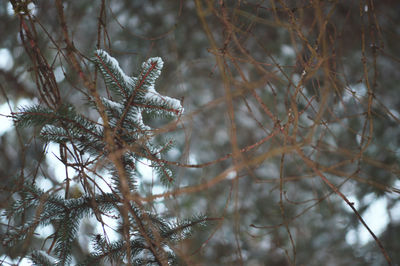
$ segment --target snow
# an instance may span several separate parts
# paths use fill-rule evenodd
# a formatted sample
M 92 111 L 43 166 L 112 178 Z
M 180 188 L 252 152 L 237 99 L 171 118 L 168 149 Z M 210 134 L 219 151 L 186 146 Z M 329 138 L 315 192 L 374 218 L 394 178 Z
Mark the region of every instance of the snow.
M 142 110 L 139 108 L 138 107 L 135 113 L 134 111 L 134 115 L 130 116 L 133 120 L 133 122 L 137 124 L 141 130 L 151 130 L 151 128 L 144 124 L 142 114 Z M 124 105 L 111 100 L 106 98 L 102 98 L 102 101 L 112 109 L 117 110 L 119 110 L 120 113 L 122 113 L 124 109 Z
M 184 111 L 179 100 L 166 96 L 160 95 L 152 85 L 148 90 L 145 96 L 145 99 L 154 101 L 160 103 L 164 103 L 168 105 L 172 109 L 174 109 L 181 113 Z M 161 57 L 152 57 L 142 64 L 143 72 L 146 73 L 155 63 L 155 68 L 151 71 L 151 75 L 148 77 L 154 81 L 160 76 L 164 63 Z M 128 84 L 133 85 L 136 79 L 127 76 L 120 67 L 118 61 L 103 50 L 96 50 L 96 53 L 106 61 L 110 62 L 113 68 L 117 70 L 121 75 L 127 85 Z M 124 106 L 104 98 L 104 101 L 108 101 L 107 102 L 111 108 L 119 109 Z M 142 125 L 143 123 L 141 116 L 142 115 L 138 115 L 137 120 L 138 124 Z
M 148 73 L 150 74 L 147 75 L 146 80 L 147 80 L 151 83 L 155 82 L 156 79 L 161 75 L 161 71 L 163 67 L 164 63 L 162 59 L 159 57 L 152 57 L 154 58 L 149 58 L 147 61 L 142 63 L 142 69 L 141 78 L 142 78 Z M 154 65 L 154 68 L 152 69 L 150 68 Z M 149 73 L 149 70 L 151 69 L 151 72 Z
M 164 96 L 158 93 L 154 88 L 155 87 L 151 87 L 147 92 L 145 96 L 145 99 L 148 101 L 152 101 L 165 103 L 170 107 L 182 113 L 184 109 L 183 108 L 180 101 L 174 98 L 168 97 L 169 96 Z
M 125 74 L 123 70 L 121 69 L 117 60 L 111 56 L 105 51 L 100 49 L 99 49 L 95 51 L 99 56 L 104 58 L 106 60 L 104 61 L 109 61 L 114 69 L 116 69 L 120 74 L 126 84 L 133 85 L 133 81 L 132 78 L 131 78 Z
M 120 110 L 122 112 L 124 108 L 125 107 L 121 104 L 104 97 L 102 97 L 102 101 L 106 104 L 111 108 L 115 110 Z
M 158 73 L 158 77 L 161 73 L 161 71 L 163 67 L 164 63 L 161 57 L 154 57 L 150 58 L 145 62 L 142 64 L 142 68 L 145 69 L 151 68 L 152 64 L 156 63 L 156 69 L 159 70 L 155 73 Z
M 152 129 L 148 126 L 144 124 L 142 115 L 141 110 L 139 110 L 136 115 L 135 123 L 138 124 L 141 129 L 147 130 L 151 130 Z

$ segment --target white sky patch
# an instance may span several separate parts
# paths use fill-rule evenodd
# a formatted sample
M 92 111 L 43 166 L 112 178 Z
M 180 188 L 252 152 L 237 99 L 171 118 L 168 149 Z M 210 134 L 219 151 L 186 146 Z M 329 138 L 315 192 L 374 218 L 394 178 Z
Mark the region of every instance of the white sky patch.
M 0 257 L 0 261 L 4 264 L 1 265 L 11 265 L 26 266 L 30 266 L 32 265 L 32 261 L 26 258 L 25 258 L 20 261 L 19 262 L 19 258 L 12 259 L 9 257 L 5 255 L 1 255 Z
M 362 198 L 362 202 L 366 205 L 367 205 L 374 201 L 375 199 L 376 201 L 376 197 L 374 193 L 370 193 L 366 195 Z
M 151 193 L 154 194 L 152 195 L 165 193 L 166 189 L 159 182 L 158 174 L 155 172 L 151 166 L 151 161 L 147 159 L 142 158 L 139 163 L 136 164 L 137 169 L 138 171 L 142 176 L 142 180 L 138 180 L 138 183 L 143 182 L 154 185 L 152 187 Z M 162 198 L 159 199 L 162 200 Z
M 359 206 L 359 202 L 356 197 L 352 196 L 346 196 L 351 203 L 355 203 L 354 204 L 353 206 L 357 209 Z M 353 213 L 352 209 L 344 202 L 342 203 L 345 204 L 347 208 L 345 209 L 351 213 Z
M 392 121 L 398 121 L 395 119 L 400 119 L 400 114 L 397 110 L 393 109 L 389 109 L 389 110 L 391 114 L 388 114 L 388 115 Z
M 53 188 L 53 184 L 49 179 L 45 178 L 42 176 L 41 176 L 36 179 L 36 185 L 41 189 L 46 192 L 52 188 Z
M 359 131 L 361 132 L 357 134 L 356 136 L 356 140 L 359 145 L 361 144 L 362 138 L 361 133 L 363 131 Z
M 98 125 L 103 125 L 104 123 L 103 124 L 103 120 L 100 116 L 97 121 L 97 123 Z M 101 127 L 102 127 L 103 126 L 101 126 Z
M 8 2 L 7 7 L 7 13 L 9 16 L 13 16 L 14 14 L 14 12 L 11 2 Z
M 178 157 L 182 154 L 181 153 L 177 148 L 174 147 L 170 149 L 170 151 L 169 149 L 167 153 L 169 157 L 171 157 L 175 159 L 180 158 Z
M 380 234 L 385 230 L 388 223 L 389 219 L 387 212 L 386 213 L 387 207 L 387 200 L 385 197 L 381 197 L 373 202 L 364 214 L 364 219 L 367 224 L 376 235 Z M 372 236 L 369 233 L 361 224 L 360 226 L 361 230 L 360 231 L 360 237 L 361 243 L 365 244 L 369 241 L 373 240 Z
M 153 170 L 151 166 L 151 161 L 143 158 L 144 159 L 140 159 L 140 160 L 136 165 L 137 169 L 140 173 L 142 176 L 144 182 L 150 183 L 154 182 L 157 178 L 157 175 Z
M 28 5 L 28 7 L 27 7 L 31 14 L 36 15 L 37 13 L 37 9 L 36 5 L 32 2 L 31 1 Z
M 53 170 L 55 180 L 56 180 L 61 183 L 65 181 L 66 177 L 66 170 L 64 164 L 56 157 L 60 158 L 59 148 L 59 144 L 55 143 L 50 143 L 49 142 L 46 156 L 46 160 L 48 164 L 52 172 Z M 73 168 L 69 167 L 67 168 L 68 174 L 68 175 L 71 179 L 75 174 L 76 176 L 76 172 Z
M 111 185 L 113 182 L 111 177 L 112 177 L 109 173 L 105 173 L 101 172 L 97 174 L 100 176 L 95 175 L 91 173 L 88 173 L 90 177 L 94 179 L 96 183 L 100 188 L 102 192 L 106 193 L 110 193 L 112 192 Z M 95 188 L 96 190 L 98 189 L 96 188 Z
M 357 96 L 362 97 L 366 95 L 367 93 L 367 89 L 364 83 L 358 83 L 360 84 L 352 85 L 350 88 L 351 90 L 355 92 Z
M 209 102 L 213 100 L 213 94 L 211 92 L 207 91 L 202 91 L 201 93 L 201 97 L 196 97 L 196 101 L 198 101 L 199 105 L 205 105 L 209 103 Z
M 299 74 L 295 73 L 292 75 L 292 81 L 296 87 L 298 85 L 301 79 L 301 76 Z
M 355 96 L 359 98 L 362 97 L 366 96 L 368 90 L 364 83 L 357 83 L 359 84 L 355 84 L 351 85 L 346 89 L 344 94 L 343 95 L 343 100 L 346 102 L 353 98 Z
M 138 16 L 133 16 L 129 18 L 128 26 L 132 28 L 138 27 L 138 26 L 140 22 L 140 20 Z
M 225 129 L 223 130 L 222 131 L 221 129 L 217 131 L 215 135 L 214 140 L 217 144 L 223 144 L 228 142 L 229 140 L 229 136 Z
M 9 131 L 13 129 L 13 122 L 11 118 L 6 116 L 10 116 L 12 111 L 16 111 L 18 106 L 28 106 L 34 104 L 38 100 L 36 99 L 32 100 L 23 98 L 19 100 L 18 100 L 17 104 L 14 104 L 14 102 L 10 101 L 11 111 L 9 106 L 7 103 L 0 104 L 0 136 Z
M 400 180 L 398 179 L 394 182 L 393 187 L 400 189 Z
M 281 46 L 281 52 L 284 56 L 293 57 L 295 56 L 295 50 L 290 46 L 285 44 Z
M 28 106 L 33 105 L 38 103 L 38 99 L 36 98 L 33 99 L 33 100 L 25 98 L 23 98 L 19 100 L 18 101 L 16 105 L 17 107 L 24 106 Z
M 65 78 L 65 76 L 63 70 L 61 66 L 58 66 L 54 71 L 55 78 L 57 83 L 62 82 Z
M 37 11 L 36 5 L 32 2 L 30 2 L 27 6 L 28 11 L 33 15 L 36 15 Z M 7 5 L 7 13 L 9 16 L 13 16 L 15 14 L 12 4 L 9 2 Z
M 7 103 L 3 103 L 5 104 L 0 105 L 0 136 L 12 129 L 13 125 L 12 119 L 8 117 L 7 116 L 11 114 L 10 109 Z
M 188 163 L 191 164 L 198 164 L 198 163 L 197 159 L 195 155 L 191 153 L 190 155 L 189 153 L 188 159 Z
M 118 220 L 112 217 L 109 217 L 110 213 L 107 214 L 109 215 L 101 215 L 101 219 L 103 220 L 104 224 L 104 230 L 102 224 L 99 222 L 93 217 L 93 224 L 96 224 L 95 230 L 95 234 L 104 235 L 104 231 L 105 231 L 109 241 L 112 242 L 118 240 L 120 236 L 121 235 L 115 231 L 118 229 Z M 115 212 L 114 215 L 118 215 Z M 113 214 L 112 212 L 111 215 Z
M 370 202 L 370 204 L 366 211 L 362 215 L 362 217 L 370 229 L 378 236 L 385 230 L 389 221 L 389 217 L 387 211 L 387 201 L 386 197 L 381 197 L 376 199 L 372 194 L 369 194 L 364 197 L 363 202 Z M 372 236 L 364 226 L 361 224 L 354 230 L 350 230 L 346 235 L 346 240 L 350 245 L 354 244 L 358 241 L 361 245 L 365 245 L 368 242 L 373 240 Z M 355 202 L 355 206 L 357 209 L 357 201 L 348 197 L 350 201 Z
M 14 65 L 14 61 L 12 56 L 9 50 L 5 48 L 1 48 L 0 51 L 0 69 L 7 71 L 11 69 L 12 69 L 13 65 Z
M 351 229 L 353 230 L 348 231 L 345 237 L 346 242 L 350 245 L 353 245 L 357 243 L 358 235 L 358 234 L 357 230 Z
M 46 238 L 55 232 L 54 229 L 53 225 L 50 224 L 45 226 L 40 226 L 35 229 L 35 233 L 37 236 L 38 237 L 43 239 Z
M 161 185 L 156 184 L 156 185 L 153 186 L 152 190 L 152 194 L 154 195 L 161 194 L 165 192 L 165 188 Z
M 231 180 L 235 178 L 236 178 L 237 174 L 238 173 L 234 170 L 233 170 L 229 172 L 228 172 L 226 176 L 226 179 Z
M 390 209 L 390 213 L 391 217 L 392 218 L 394 222 L 400 222 L 400 201 L 398 202 Z

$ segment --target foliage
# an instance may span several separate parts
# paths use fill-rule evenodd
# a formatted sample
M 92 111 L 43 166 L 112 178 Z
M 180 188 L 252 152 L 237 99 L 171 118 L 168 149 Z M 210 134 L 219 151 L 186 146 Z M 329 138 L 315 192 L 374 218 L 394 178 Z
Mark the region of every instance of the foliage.
M 155 130 L 143 122 L 142 112 L 147 110 L 167 116 L 179 116 L 183 110 L 178 100 L 158 94 L 154 88 L 155 82 L 160 75 L 163 64 L 161 58 L 150 58 L 143 64 L 138 77 L 127 77 L 120 68 L 117 61 L 102 50 L 97 50 L 93 60 L 103 76 L 107 87 L 113 94 L 110 98 L 101 97 L 97 99 L 90 99 L 91 105 L 96 107 L 97 111 L 104 110 L 105 118 L 102 122 L 95 122 L 82 115 L 77 113 L 73 105 L 63 104 L 55 109 L 38 105 L 22 108 L 13 116 L 17 127 L 41 127 L 40 136 L 44 141 L 57 143 L 67 152 L 62 159 L 66 164 L 74 167 L 80 173 L 76 178 L 82 183 L 85 193 L 77 198 L 70 198 L 69 191 L 70 180 L 66 180 L 65 198 L 53 192 L 44 192 L 33 182 L 20 190 L 21 199 L 15 202 L 6 214 L 8 219 L 15 219 L 30 209 L 35 211 L 34 218 L 21 226 L 13 225 L 14 229 L 9 231 L 5 240 L 8 245 L 15 245 L 15 241 L 26 241 L 27 236 L 39 226 L 53 225 L 57 231 L 49 237 L 53 239 L 54 249 L 50 248 L 46 253 L 36 250 L 30 256 L 35 265 L 67 265 L 71 263 L 73 243 L 77 237 L 80 221 L 84 218 L 95 217 L 99 223 L 103 223 L 102 216 L 116 213 L 122 239 L 110 242 L 105 235 L 97 235 L 93 240 L 93 251 L 81 265 L 98 265 L 103 259 L 111 264 L 125 262 L 135 265 L 166 264 L 177 260 L 170 247 L 190 235 L 192 226 L 204 224 L 205 217 L 194 217 L 188 221 L 168 222 L 157 215 L 143 209 L 136 199 L 137 195 L 135 191 L 136 166 L 144 157 L 151 161 L 151 167 L 159 170 L 165 183 L 174 182 L 172 173 L 161 156 L 161 152 L 164 147 L 158 147 L 154 141 Z M 113 181 L 108 193 L 101 191 L 97 193 L 95 178 L 84 173 L 89 171 L 96 173 L 103 170 L 108 171 Z M 67 159 L 67 154 L 74 159 Z

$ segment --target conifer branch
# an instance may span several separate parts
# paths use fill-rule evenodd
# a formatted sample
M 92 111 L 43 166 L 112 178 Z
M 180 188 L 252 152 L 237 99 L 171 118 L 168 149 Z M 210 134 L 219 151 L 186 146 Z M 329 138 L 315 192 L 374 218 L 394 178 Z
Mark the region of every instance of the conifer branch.
M 72 260 L 72 247 L 78 236 L 79 225 L 83 218 L 95 216 L 99 223 L 104 224 L 102 216 L 117 212 L 116 220 L 120 228 L 121 239 L 114 241 L 108 241 L 106 235 L 99 235 L 93 241 L 94 252 L 80 265 L 93 265 L 105 260 L 111 263 L 126 263 L 134 265 L 168 265 L 176 261 L 176 254 L 171 251 L 172 245 L 188 237 L 193 227 L 206 221 L 203 217 L 196 217 L 176 223 L 170 223 L 157 214 L 146 211 L 141 202 L 131 196 L 136 193 L 135 181 L 138 177 L 136 165 L 143 158 L 150 160 L 152 169 L 158 173 L 162 182 L 169 185 L 173 182 L 174 174 L 162 156 L 172 144 L 171 140 L 161 144 L 155 141 L 154 129 L 145 124 L 141 113 L 145 111 L 156 116 L 177 118 L 184 111 L 178 100 L 160 94 L 154 89 L 155 83 L 161 72 L 163 65 L 161 58 L 151 58 L 144 62 L 137 77 L 128 77 L 121 69 L 117 61 L 103 50 L 96 50 L 93 61 L 103 76 L 106 86 L 114 95 L 107 98 L 97 97 L 91 105 L 98 110 L 103 121 L 97 123 L 77 112 L 72 104 L 61 104 L 56 108 L 50 108 L 37 105 L 20 108 L 19 112 L 13 113 L 14 122 L 20 127 L 39 127 L 41 138 L 46 141 L 58 143 L 64 147 L 59 159 L 67 167 L 72 167 L 80 172 L 78 176 L 85 192 L 76 198 L 68 198 L 67 190 L 62 197 L 50 190 L 46 192 L 35 185 L 25 186 L 22 191 L 23 197 L 14 203 L 13 207 L 6 213 L 8 217 L 17 217 L 25 214 L 28 208 L 36 210 L 37 215 L 23 225 L 9 231 L 6 243 L 10 245 L 22 240 L 39 226 L 54 225 L 55 233 L 48 237 L 54 239 L 47 251 L 35 250 L 29 256 L 36 265 L 69 265 Z M 95 192 L 89 182 L 97 188 L 96 180 L 86 173 L 87 170 L 97 176 L 99 171 L 106 171 L 112 178 L 111 193 Z M 83 164 L 81 157 L 85 154 L 89 155 L 88 163 Z M 88 164 L 95 164 L 95 168 L 89 169 Z M 70 189 L 68 180 L 66 190 Z

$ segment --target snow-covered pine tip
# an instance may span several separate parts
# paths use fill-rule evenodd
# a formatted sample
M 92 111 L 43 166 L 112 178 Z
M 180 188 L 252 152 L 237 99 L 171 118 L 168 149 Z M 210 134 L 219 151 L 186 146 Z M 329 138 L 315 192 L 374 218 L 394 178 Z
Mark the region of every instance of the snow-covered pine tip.
M 163 67 L 164 63 L 161 57 L 154 57 L 150 58 L 145 62 L 142 63 L 142 68 L 145 70 L 151 68 L 149 67 L 153 67 L 158 71 L 158 75 L 157 78 L 159 76 Z
M 133 86 L 134 84 L 134 80 L 130 77 L 124 73 L 124 72 L 119 65 L 118 61 L 113 57 L 111 56 L 105 51 L 101 49 L 97 49 L 95 52 L 95 58 L 94 58 L 98 66 L 102 71 L 105 77 L 109 75 L 116 75 L 117 80 L 113 79 L 110 79 L 111 83 L 115 83 L 122 82 L 124 86 L 129 87 Z
M 161 57 L 153 57 L 148 59 L 142 63 L 142 68 L 138 77 L 128 77 L 121 69 L 117 60 L 111 56 L 104 50 L 99 49 L 95 51 L 95 60 L 101 70 L 108 85 L 118 85 L 115 87 L 111 86 L 118 94 L 118 90 L 124 90 L 124 87 L 129 87 L 129 91 L 133 91 L 139 87 L 144 93 L 144 99 L 146 103 L 161 108 L 158 110 L 163 110 L 173 115 L 178 116 L 183 113 L 183 108 L 179 100 L 166 96 L 161 95 L 154 89 L 154 85 L 161 73 L 164 63 Z M 117 86 L 122 83 L 123 87 Z M 113 74 L 113 73 L 115 73 L 116 81 Z
M 174 98 L 173 98 L 159 94 L 154 88 L 155 87 L 150 87 L 146 94 L 145 95 L 145 100 L 150 103 L 157 104 L 161 106 L 165 106 L 167 109 L 164 110 L 174 113 L 174 115 L 178 116 L 183 113 L 184 109 L 182 106 L 180 101 Z
M 141 72 L 138 79 L 149 84 L 154 84 L 160 75 L 164 64 L 163 60 L 159 57 L 153 57 L 146 60 L 146 61 L 142 63 L 142 68 Z

